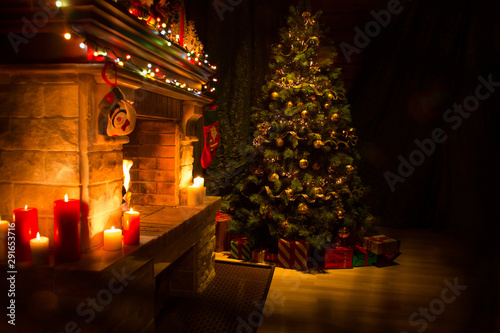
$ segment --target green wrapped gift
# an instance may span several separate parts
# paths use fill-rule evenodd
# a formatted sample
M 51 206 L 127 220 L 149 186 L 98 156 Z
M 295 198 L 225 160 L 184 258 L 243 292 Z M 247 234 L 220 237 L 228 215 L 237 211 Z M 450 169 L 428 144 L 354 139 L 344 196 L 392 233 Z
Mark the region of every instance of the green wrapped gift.
M 375 265 L 377 262 L 377 255 L 360 246 L 355 245 L 357 246 L 353 246 L 353 267 L 370 266 Z

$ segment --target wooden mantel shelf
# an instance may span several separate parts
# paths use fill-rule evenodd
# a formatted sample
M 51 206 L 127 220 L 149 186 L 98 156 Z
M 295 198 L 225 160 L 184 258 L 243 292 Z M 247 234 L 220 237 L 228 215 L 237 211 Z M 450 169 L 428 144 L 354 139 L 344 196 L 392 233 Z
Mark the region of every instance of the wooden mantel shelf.
M 4 319 L 0 324 L 0 332 L 65 332 L 65 325 L 73 323 L 84 332 L 154 332 L 155 315 L 158 311 L 156 303 L 161 296 L 162 275 L 170 265 L 177 261 L 196 246 L 208 231 L 214 230 L 215 217 L 221 205 L 221 197 L 207 197 L 203 205 L 194 207 L 188 206 L 171 207 L 157 206 L 135 206 L 136 210 L 141 212 L 141 231 L 140 244 L 136 246 L 125 246 L 119 251 L 104 251 L 101 246 L 82 254 L 80 261 L 55 264 L 52 257 L 49 265 L 33 266 L 29 263 L 20 263 L 16 265 L 16 326 L 10 326 Z M 97 302 L 100 311 L 92 310 L 89 301 Z M 7 280 L 3 279 L 1 285 L 2 290 L 8 290 Z M 7 271 L 6 262 L 1 262 L 0 269 Z M 197 265 L 189 261 L 188 266 Z

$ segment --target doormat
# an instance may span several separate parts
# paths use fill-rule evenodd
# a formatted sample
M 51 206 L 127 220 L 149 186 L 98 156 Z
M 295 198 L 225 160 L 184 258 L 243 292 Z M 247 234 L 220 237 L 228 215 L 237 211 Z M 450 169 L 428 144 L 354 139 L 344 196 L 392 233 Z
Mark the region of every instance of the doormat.
M 274 267 L 217 261 L 215 261 L 215 278 L 203 293 L 197 296 L 189 298 L 176 298 L 169 301 L 164 311 L 157 321 L 156 333 L 173 332 L 213 332 L 221 333 L 226 332 L 230 333 L 237 332 L 256 332 L 262 315 L 262 311 L 272 279 Z

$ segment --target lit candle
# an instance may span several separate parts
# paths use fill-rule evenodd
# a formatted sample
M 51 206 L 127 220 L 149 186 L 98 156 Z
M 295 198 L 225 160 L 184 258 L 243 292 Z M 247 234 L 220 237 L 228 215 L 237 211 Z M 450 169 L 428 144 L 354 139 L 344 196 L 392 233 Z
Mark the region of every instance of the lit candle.
M 123 243 L 126 245 L 135 245 L 139 244 L 140 236 L 140 213 L 135 210 L 134 212 L 132 208 L 128 211 L 124 212 L 122 224 L 123 224 Z
M 202 204 L 203 202 L 203 192 L 204 188 L 201 188 L 194 185 L 192 185 L 188 187 L 188 195 L 187 202 L 189 206 L 197 206 Z
M 30 240 L 31 253 L 32 263 L 34 265 L 41 265 L 49 263 L 49 237 L 40 237 L 39 231 L 36 238 Z
M 13 220 L 15 227 L 15 247 L 16 261 L 28 261 L 31 259 L 30 240 L 35 238 L 38 231 L 38 212 L 36 208 L 26 206 L 23 208 L 18 208 L 13 211 Z
M 8 234 L 9 222 L 4 220 L 1 220 L 1 216 L 0 218 L 0 261 L 6 260 L 7 258 L 7 238 Z
M 80 200 L 76 199 L 69 199 L 66 193 L 64 200 L 54 200 L 54 257 L 56 262 L 67 262 L 79 260 L 81 255 L 80 248 Z
M 198 177 L 197 177 L 193 179 L 194 186 L 199 187 L 204 187 L 204 178 Z
M 113 225 L 112 229 L 104 230 L 104 244 L 103 246 L 104 250 L 112 251 L 115 250 L 120 250 L 122 247 L 122 230 L 120 229 L 115 229 Z

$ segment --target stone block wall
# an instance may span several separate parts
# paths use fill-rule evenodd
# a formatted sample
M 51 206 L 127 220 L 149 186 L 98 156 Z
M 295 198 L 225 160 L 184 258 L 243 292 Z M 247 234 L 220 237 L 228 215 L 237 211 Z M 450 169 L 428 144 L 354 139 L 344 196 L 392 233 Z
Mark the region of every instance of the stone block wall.
M 81 242 L 83 250 L 99 245 L 102 241 L 102 231 L 111 225 L 120 226 L 121 220 L 122 154 L 121 149 L 122 145 L 115 142 L 97 142 L 97 105 L 104 94 L 109 90 L 109 85 L 99 84 L 94 75 L 61 73 L 57 74 L 33 70 L 28 73 L 18 70 L 12 72 L 3 72 L 0 76 L 0 189 L 0 214 L 2 218 L 12 221 L 12 210 L 27 205 L 38 209 L 40 234 L 49 238 L 52 247 L 53 241 L 53 202 L 68 193 L 69 198 L 82 200 Z

